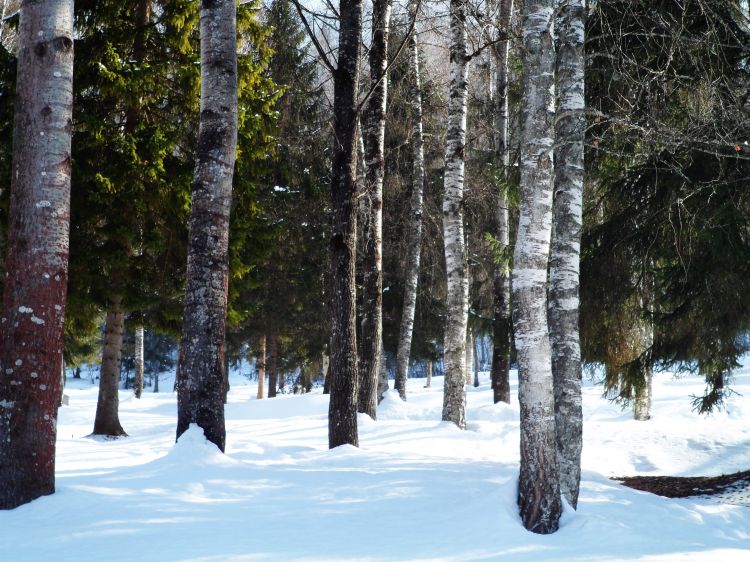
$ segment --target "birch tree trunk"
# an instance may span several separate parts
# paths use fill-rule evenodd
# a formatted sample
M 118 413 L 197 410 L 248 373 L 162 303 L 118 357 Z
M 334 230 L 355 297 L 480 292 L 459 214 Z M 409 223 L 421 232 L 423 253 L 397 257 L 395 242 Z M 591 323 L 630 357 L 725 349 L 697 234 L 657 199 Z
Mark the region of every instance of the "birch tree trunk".
M 144 328 L 142 324 L 135 327 L 135 371 L 134 394 L 136 398 L 140 399 L 142 395 L 144 383 Z
M 495 92 L 494 101 L 495 155 L 496 163 L 502 167 L 502 176 L 506 183 L 499 189 L 496 210 L 496 237 L 503 252 L 503 259 L 495 271 L 494 292 L 493 349 L 491 376 L 494 403 L 502 402 L 510 403 L 510 383 L 509 379 L 512 325 L 510 306 L 510 274 L 507 261 L 510 245 L 510 227 L 507 190 L 507 182 L 510 162 L 509 151 L 508 98 L 509 56 L 509 40 L 498 42 L 493 51 L 496 71 L 494 88 Z M 498 30 L 510 35 L 514 0 L 499 0 L 498 21 Z
M 362 19 L 362 0 L 340 0 L 339 9 L 340 18 L 338 58 L 338 65 L 334 73 L 334 144 L 331 189 L 332 194 L 331 289 L 332 330 L 331 337 L 331 374 L 329 412 L 329 448 L 347 444 L 358 446 L 357 417 L 358 385 L 358 364 L 356 334 L 356 297 L 355 274 L 356 230 L 356 134 L 357 130 L 356 107 L 360 65 L 359 60 Z
M 276 397 L 278 385 L 278 336 L 272 333 L 269 339 L 269 351 L 268 374 L 268 398 Z
M 473 385 L 476 388 L 480 386 L 479 377 L 479 351 L 477 345 L 477 339 L 475 336 L 473 343 L 474 354 L 473 369 L 474 374 Z
M 427 365 L 427 374 L 425 388 L 430 388 L 431 386 L 431 381 L 433 373 L 433 362 L 428 360 Z
M 641 369 L 643 380 L 642 386 L 638 387 L 633 404 L 633 415 L 635 420 L 640 421 L 648 421 L 651 417 L 653 372 L 650 364 L 648 361 L 643 364 Z M 654 334 L 653 322 L 650 318 L 639 318 L 636 322 L 635 330 L 638 348 L 638 355 L 645 353 L 652 347 Z M 640 302 L 641 311 L 645 308 L 645 299 L 641 297 Z
M 224 451 L 225 435 L 223 393 L 228 274 L 228 234 L 237 139 L 237 68 L 236 45 L 236 4 L 234 0 L 201 0 L 200 17 L 201 61 L 201 111 L 189 228 L 188 261 L 182 337 L 183 359 L 180 366 L 181 380 L 178 390 L 178 414 L 177 437 L 187 430 L 190 424 L 195 423 L 203 429 L 207 439 Z
M 0 480 L 0 509 L 11 509 L 54 491 L 55 438 L 60 387 L 68 264 L 73 60 L 73 1 L 23 0 L 20 11 L 19 46 L 14 125 L 12 174 L 2 316 L 0 322 Z
M 412 151 L 412 191 L 410 203 L 410 221 L 407 236 L 407 250 L 404 294 L 397 351 L 395 387 L 402 399 L 406 401 L 406 388 L 410 358 L 417 294 L 422 238 L 423 195 L 425 180 L 424 145 L 421 90 L 421 76 L 419 64 L 419 48 L 416 30 L 414 30 L 408 39 L 409 59 L 409 68 L 412 78 L 410 94 L 412 125 L 411 137 Z M 409 5 L 410 18 L 416 22 L 420 0 L 410 0 Z
M 266 336 L 262 334 L 259 338 L 259 346 L 257 360 L 257 374 L 258 378 L 257 399 L 260 400 L 264 398 L 265 390 L 264 390 L 266 370 Z
M 363 289 L 362 358 L 359 374 L 359 390 L 358 411 L 376 419 L 377 391 L 382 353 L 382 227 L 384 160 L 384 143 L 388 80 L 386 72 L 388 62 L 387 51 L 393 0 L 373 0 L 372 42 L 369 55 L 370 73 L 373 91 L 368 103 L 364 135 L 366 175 L 365 184 L 369 201 L 369 216 L 366 223 Z
M 582 223 L 582 198 L 584 174 L 584 139 L 586 124 L 584 109 L 584 24 L 585 12 L 583 0 L 568 0 L 560 3 L 555 23 L 556 35 L 556 72 L 555 169 L 552 240 L 549 273 L 549 324 L 555 399 L 556 440 L 560 472 L 560 488 L 562 494 L 573 508 L 577 507 L 580 484 L 582 437 L 581 362 L 579 335 L 579 285 L 580 247 Z
M 122 309 L 122 296 L 116 295 L 111 297 L 105 320 L 105 330 L 100 373 L 99 390 L 93 434 L 114 437 L 126 435 L 119 420 L 119 384 L 124 325 L 124 313 Z
M 450 92 L 444 178 L 443 224 L 447 278 L 447 313 L 444 346 L 444 396 L 442 420 L 454 422 L 461 429 L 465 429 L 465 363 L 468 304 L 468 282 L 463 218 L 464 160 L 467 108 L 467 97 L 468 59 L 466 41 L 466 0 L 450 0 L 450 24 L 451 34 L 450 57 Z
M 466 349 L 466 363 L 465 380 L 465 384 L 469 385 L 472 384 L 472 378 L 474 358 L 474 348 L 473 343 L 474 339 L 471 329 L 467 330 Z
M 138 66 L 143 64 L 147 52 L 146 43 L 146 31 L 150 22 L 151 6 L 151 0 L 139 0 L 135 16 L 136 32 L 133 47 L 133 58 Z M 144 382 L 144 325 L 138 325 L 135 329 L 135 370 L 134 393 L 135 397 L 140 399 L 142 395 Z M 135 103 L 126 110 L 126 132 L 132 136 L 136 131 L 138 122 L 141 118 L 139 103 Z M 141 254 L 140 248 L 137 255 Z
M 558 530 L 561 510 L 558 464 L 556 450 L 553 383 L 551 365 L 551 352 L 548 332 L 546 287 L 552 218 L 554 110 L 554 72 L 555 58 L 552 34 L 556 0 L 524 0 L 523 32 L 524 48 L 524 89 L 521 148 L 520 215 L 518 237 L 515 250 L 512 289 L 516 350 L 518 355 L 521 450 L 521 462 L 518 493 L 518 501 L 522 522 L 529 531 L 544 534 Z

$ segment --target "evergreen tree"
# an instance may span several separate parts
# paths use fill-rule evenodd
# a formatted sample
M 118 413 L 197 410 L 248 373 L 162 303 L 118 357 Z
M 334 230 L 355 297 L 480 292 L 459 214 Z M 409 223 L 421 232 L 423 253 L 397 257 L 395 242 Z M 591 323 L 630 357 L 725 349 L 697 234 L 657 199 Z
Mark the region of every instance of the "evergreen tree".
M 592 181 L 586 198 L 582 272 L 582 339 L 584 359 L 605 364 L 608 387 L 613 396 L 629 402 L 647 390 L 650 370 L 667 365 L 701 373 L 707 380 L 706 395 L 696 398 L 696 407 L 703 412 L 720 403 L 728 391 L 726 381 L 747 344 L 744 334 L 750 314 L 750 297 L 742 280 L 747 275 L 749 248 L 745 234 L 748 224 L 747 180 L 750 162 L 744 141 L 750 133 L 746 96 L 750 83 L 748 21 L 738 2 L 719 0 L 673 0 L 654 6 L 649 2 L 598 2 L 589 19 L 591 61 L 588 68 L 587 102 L 596 112 L 590 131 Z

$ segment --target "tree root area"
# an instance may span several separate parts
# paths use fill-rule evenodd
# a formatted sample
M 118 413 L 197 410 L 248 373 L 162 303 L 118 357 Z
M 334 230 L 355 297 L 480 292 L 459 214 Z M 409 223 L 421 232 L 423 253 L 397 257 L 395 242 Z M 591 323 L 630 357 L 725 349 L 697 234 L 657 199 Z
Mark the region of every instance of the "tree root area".
M 750 490 L 750 470 L 712 477 L 692 477 L 650 476 L 614 477 L 610 479 L 620 482 L 626 486 L 639 490 L 670 498 L 682 498 L 694 496 L 714 496 L 726 494 L 741 494 Z

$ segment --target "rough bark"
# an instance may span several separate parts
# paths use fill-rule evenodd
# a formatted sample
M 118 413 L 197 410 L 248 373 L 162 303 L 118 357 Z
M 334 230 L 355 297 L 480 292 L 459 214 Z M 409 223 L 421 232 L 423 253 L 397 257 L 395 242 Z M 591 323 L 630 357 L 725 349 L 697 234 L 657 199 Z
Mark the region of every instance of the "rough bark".
M 105 320 L 105 328 L 100 375 L 98 399 L 94 425 L 93 434 L 114 437 L 126 435 L 119 421 L 119 388 L 121 357 L 124 327 L 124 313 L 122 309 L 122 296 L 115 295 L 111 297 Z
M 2 318 L 0 322 L 0 433 L 0 509 L 11 509 L 54 491 L 55 437 L 60 388 L 69 245 L 70 160 L 73 64 L 73 1 L 23 0 L 20 11 L 18 65 L 15 106 L 12 173 Z
M 520 215 L 512 278 L 512 290 L 515 336 L 519 373 L 520 430 L 521 463 L 518 492 L 518 501 L 522 522 L 528 530 L 543 534 L 558 530 L 561 511 L 558 464 L 556 451 L 553 382 L 551 367 L 551 353 L 547 321 L 547 301 L 546 288 L 552 216 L 554 109 L 554 72 L 555 56 L 552 36 L 555 0 L 525 0 L 523 17 L 524 65 L 524 94 L 522 114 Z
M 384 145 L 388 79 L 386 73 L 388 63 L 387 50 L 393 0 L 373 0 L 372 40 L 369 55 L 370 73 L 373 91 L 368 102 L 364 135 L 365 147 L 365 176 L 366 195 L 369 199 L 369 217 L 363 226 L 367 230 L 364 260 L 363 293 L 362 356 L 359 373 L 359 390 L 358 411 L 376 419 L 377 389 L 383 345 L 382 340 L 382 232 L 383 186 L 385 164 Z
M 268 398 L 276 397 L 278 385 L 278 338 L 275 334 L 271 334 L 269 338 L 269 358 L 267 372 L 268 370 Z
M 234 0 L 202 0 L 200 11 L 201 71 L 201 111 L 189 227 L 188 256 L 182 337 L 183 357 L 178 394 L 177 438 L 194 422 L 203 429 L 207 439 L 224 451 L 225 434 L 223 391 L 228 275 L 228 237 L 233 175 L 237 140 L 237 68 L 236 45 L 236 4 Z
M 135 370 L 134 393 L 136 398 L 140 399 L 142 395 L 144 383 L 144 328 L 141 324 L 135 327 Z
M 356 227 L 356 99 L 359 82 L 359 57 L 362 20 L 362 0 L 341 0 L 339 5 L 340 23 L 339 33 L 338 66 L 334 73 L 334 144 L 331 187 L 332 199 L 331 274 L 332 327 L 331 342 L 331 382 L 329 408 L 329 448 L 347 444 L 358 446 L 357 415 L 358 364 L 356 334 L 356 298 L 355 275 Z
M 262 334 L 259 338 L 259 346 L 257 356 L 256 370 L 258 379 L 257 398 L 259 400 L 264 398 L 265 391 L 264 386 L 265 386 L 266 364 L 266 336 Z
M 510 384 L 509 380 L 512 325 L 510 306 L 510 273 L 506 257 L 510 246 L 510 225 L 507 192 L 507 185 L 502 185 L 499 190 L 496 206 L 496 238 L 503 256 L 495 271 L 494 286 L 493 352 L 491 372 L 491 381 L 494 403 L 502 402 L 510 403 Z M 509 169 L 509 123 L 508 116 L 509 40 L 498 42 L 493 51 L 496 70 L 494 88 L 494 122 L 495 134 L 494 143 L 496 163 L 501 166 L 503 179 L 507 181 Z M 509 35 L 514 4 L 514 0 L 499 0 L 498 21 L 498 29 Z
M 465 357 L 468 304 L 468 282 L 463 218 L 464 160 L 467 111 L 467 93 L 468 63 L 466 21 L 466 0 L 450 0 L 450 25 L 451 33 L 450 56 L 450 94 L 445 159 L 443 213 L 443 225 L 447 279 L 447 313 L 444 342 L 444 395 L 442 420 L 454 422 L 461 429 L 465 429 Z
M 580 247 L 582 223 L 582 198 L 584 174 L 584 139 L 586 124 L 584 109 L 584 24 L 585 12 L 583 0 L 567 0 L 560 4 L 555 23 L 556 35 L 556 72 L 555 167 L 552 239 L 549 272 L 549 324 L 554 386 L 557 451 L 560 468 L 560 486 L 562 494 L 573 508 L 577 507 L 580 482 L 582 438 L 581 359 L 579 336 L 579 285 Z
M 419 47 L 417 34 L 415 30 L 408 39 L 409 69 L 412 76 L 411 88 L 409 93 L 411 108 L 412 127 L 411 136 L 412 158 L 412 178 L 410 208 L 410 221 L 407 227 L 407 251 L 405 269 L 405 284 L 396 360 L 396 368 L 395 387 L 402 399 L 406 401 L 406 388 L 410 358 L 417 295 L 422 237 L 423 196 L 425 181 L 424 144 L 421 91 L 421 76 L 419 64 Z M 416 21 L 420 0 L 410 0 L 409 5 L 410 20 Z

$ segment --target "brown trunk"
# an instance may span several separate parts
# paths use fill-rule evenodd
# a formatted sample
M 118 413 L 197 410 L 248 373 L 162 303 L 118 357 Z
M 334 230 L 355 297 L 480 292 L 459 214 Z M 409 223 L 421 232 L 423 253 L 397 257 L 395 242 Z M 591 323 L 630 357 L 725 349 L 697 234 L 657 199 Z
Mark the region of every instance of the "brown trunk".
M 278 379 L 278 339 L 276 335 L 272 334 L 269 339 L 269 359 L 268 370 L 268 398 L 276 397 L 277 393 Z
M 121 296 L 111 296 L 110 301 L 110 306 L 106 314 L 104 342 L 103 348 L 98 399 L 93 434 L 114 437 L 127 435 L 119 422 L 119 387 L 121 354 L 124 326 L 124 316 Z
M 65 0 L 24 0 L 20 8 L 18 68 L 16 89 L 11 190 L 4 287 L 4 307 L 0 321 L 0 466 L 0 509 L 11 509 L 54 491 L 55 439 L 60 386 L 69 243 L 70 158 L 73 64 L 73 2 Z
M 258 378 L 257 399 L 260 400 L 264 398 L 265 391 L 264 391 L 266 368 L 266 336 L 262 334 L 259 338 L 259 344 L 256 368 Z

